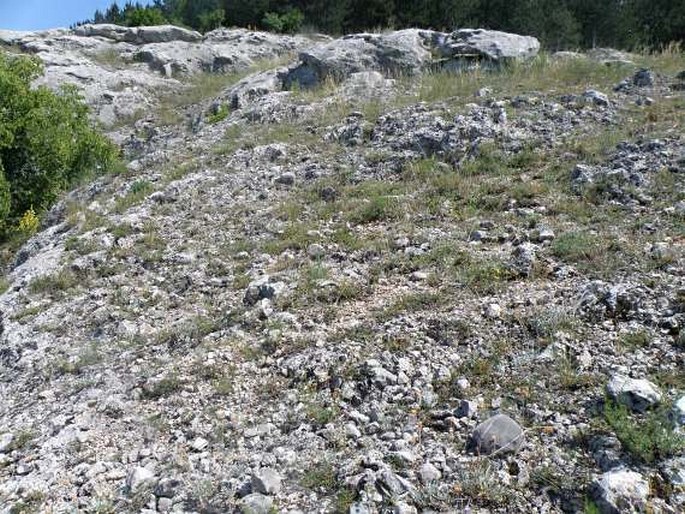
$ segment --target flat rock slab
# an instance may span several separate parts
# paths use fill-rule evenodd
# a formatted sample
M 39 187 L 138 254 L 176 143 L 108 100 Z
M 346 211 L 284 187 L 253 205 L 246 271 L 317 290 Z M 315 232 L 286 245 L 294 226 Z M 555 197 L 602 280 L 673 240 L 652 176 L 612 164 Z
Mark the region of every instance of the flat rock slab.
M 488 419 L 477 426 L 471 436 L 470 447 L 479 454 L 485 455 L 489 455 L 495 452 L 504 453 L 517 451 L 524 441 L 524 432 L 520 425 L 515 421 L 509 417 L 503 414 L 498 414 Z
M 89 37 L 100 37 L 119 42 L 126 42 L 138 44 L 158 43 L 176 41 L 197 42 L 202 40 L 203 36 L 198 32 L 171 25 L 135 27 L 127 27 L 111 24 L 87 24 L 74 28 L 74 34 L 78 36 Z
M 656 385 L 649 381 L 644 379 L 635 379 L 619 374 L 615 374 L 610 380 L 606 387 L 608 395 L 617 402 L 636 412 L 643 412 L 649 408 L 659 404 L 662 398 L 662 394 Z
M 619 469 L 606 472 L 597 479 L 592 485 L 592 493 L 595 501 L 602 514 L 617 514 L 629 512 L 645 512 L 647 505 L 647 500 L 650 490 L 647 480 L 639 473 L 623 469 Z
M 540 43 L 536 38 L 503 32 L 480 29 L 461 29 L 449 34 L 442 46 L 442 53 L 448 57 L 455 57 L 465 55 L 478 55 L 493 61 L 499 61 L 517 59 L 529 59 L 534 57 L 539 53 Z

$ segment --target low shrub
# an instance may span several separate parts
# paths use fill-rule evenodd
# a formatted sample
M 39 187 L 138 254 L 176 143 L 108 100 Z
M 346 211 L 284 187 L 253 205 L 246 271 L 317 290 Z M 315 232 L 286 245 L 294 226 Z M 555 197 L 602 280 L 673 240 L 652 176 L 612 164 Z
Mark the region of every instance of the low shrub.
M 5 54 L 0 52 L 0 235 L 7 237 L 9 230 L 17 225 L 19 218 L 30 212 L 39 213 L 50 207 L 64 190 L 96 173 L 107 170 L 116 163 L 118 156 L 117 148 L 93 127 L 88 118 L 88 109 L 74 87 L 64 87 L 56 93 L 45 87 L 31 87 L 31 83 L 43 72 L 39 60 L 30 57 Z M 36 221 L 25 218 L 29 225 Z M 24 223 L 23 228 L 33 228 Z

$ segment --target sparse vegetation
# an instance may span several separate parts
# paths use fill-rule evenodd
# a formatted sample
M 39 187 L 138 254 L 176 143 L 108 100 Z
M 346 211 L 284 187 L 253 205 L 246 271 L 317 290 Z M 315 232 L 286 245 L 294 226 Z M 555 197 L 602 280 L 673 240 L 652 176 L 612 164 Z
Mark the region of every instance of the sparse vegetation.
M 186 86 L 178 97 L 164 96 L 160 112 L 116 133 L 132 162 L 125 173 L 107 175 L 73 192 L 44 219 L 44 231 L 34 237 L 34 216 L 13 219 L 14 248 L 33 238 L 16 257 L 7 255 L 13 290 L 3 297 L 0 379 L 9 399 L 0 423 L 3 443 L 19 436 L 22 420 L 49 417 L 49 428 L 34 433 L 25 451 L 11 447 L 0 460 L 0 480 L 45 479 L 45 450 L 55 443 L 60 476 L 83 475 L 87 484 L 55 483 L 46 494 L 51 507 L 63 509 L 84 491 L 103 505 L 79 503 L 80 508 L 105 513 L 179 505 L 206 512 L 244 510 L 248 500 L 274 502 L 274 507 L 347 513 L 356 501 L 361 510 L 460 510 L 526 511 L 538 508 L 582 510 L 589 484 L 604 468 L 595 449 L 595 435 L 606 435 L 624 466 L 652 479 L 651 494 L 669 508 L 674 504 L 663 461 L 685 451 L 669 405 L 638 414 L 601 399 L 608 373 L 616 369 L 658 383 L 664 399 L 678 400 L 685 385 L 680 356 L 685 296 L 680 294 L 683 183 L 680 127 L 685 120 L 674 76 L 684 61 L 666 53 L 625 56 L 609 52 L 609 66 L 592 58 L 540 55 L 537 59 L 493 67 L 483 60 L 471 70 L 393 76 L 392 87 L 376 98 L 349 97 L 332 76 L 317 88 L 272 93 L 234 111 L 224 89 L 244 75 L 185 75 L 161 80 Z M 517 455 L 470 453 L 472 430 L 495 413 L 505 413 L 525 427 L 526 444 Z M 280 491 L 247 499 L 250 475 L 271 467 L 284 483 Z M 121 494 L 126 473 L 154 468 L 158 491 L 144 485 L 137 494 Z M 97 440 L 113 448 L 102 456 L 78 433 L 91 416 L 73 411 L 79 404 L 98 418 Z M 655 86 L 637 86 L 626 58 L 654 70 Z M 215 37 L 227 46 L 234 34 L 247 41 L 278 37 L 226 31 Z M 609 106 L 585 101 L 581 94 L 590 87 L 609 95 Z M 201 22 L 208 27 L 222 22 L 214 10 Z M 35 279 L 44 252 L 49 266 Z M 79 436 L 59 448 L 64 434 Z M 156 128 L 160 118 L 178 127 Z M 228 471 L 227 480 L 215 480 L 219 469 Z M 289 48 L 304 39 L 282 39 Z M 192 131 L 179 123 L 192 118 Z
M 182 386 L 182 382 L 177 374 L 172 373 L 157 381 L 153 382 L 147 387 L 143 389 L 142 394 L 145 399 L 155 400 L 172 395 L 174 393 L 180 390 Z
M 104 357 L 96 344 L 92 344 L 83 349 L 73 358 L 60 359 L 54 363 L 54 370 L 57 375 L 69 374 L 74 375 L 79 375 L 87 368 L 102 362 Z
M 153 186 L 148 180 L 138 180 L 133 182 L 125 196 L 117 198 L 115 208 L 115 212 L 121 213 L 133 206 L 139 203 L 153 191 Z
M 51 297 L 57 297 L 78 286 L 81 282 L 78 277 L 74 272 L 67 269 L 63 269 L 52 274 L 41 276 L 36 278 L 30 283 L 29 288 L 30 292 L 34 294 L 44 294 Z
M 18 432 L 15 436 L 10 447 L 11 450 L 20 451 L 24 450 L 31 447 L 32 443 L 38 434 L 34 430 L 30 429 L 23 429 Z
M 321 491 L 329 493 L 334 490 L 338 486 L 337 478 L 334 466 L 327 462 L 321 462 L 314 465 L 305 473 L 300 481 L 303 487 L 317 491 Z
M 460 471 L 457 488 L 459 493 L 465 497 L 470 499 L 480 505 L 485 505 L 500 506 L 505 505 L 510 497 L 511 493 L 510 489 L 499 481 L 491 463 L 486 459 L 480 459 L 471 463 Z
M 322 404 L 315 399 L 313 399 L 308 402 L 306 409 L 306 413 L 309 420 L 319 426 L 324 426 L 331 422 L 339 416 L 340 412 L 338 408 L 334 406 Z
M 604 410 L 604 420 L 620 441 L 627 452 L 638 461 L 647 464 L 666 458 L 679 453 L 685 449 L 685 437 L 674 430 L 672 424 L 668 418 L 668 410 L 664 408 L 651 411 L 642 416 L 631 414 L 626 407 L 606 399 Z
M 648 331 L 644 329 L 640 329 L 623 334 L 619 339 L 618 346 L 625 350 L 632 351 L 638 348 L 646 348 L 650 343 L 651 337 Z

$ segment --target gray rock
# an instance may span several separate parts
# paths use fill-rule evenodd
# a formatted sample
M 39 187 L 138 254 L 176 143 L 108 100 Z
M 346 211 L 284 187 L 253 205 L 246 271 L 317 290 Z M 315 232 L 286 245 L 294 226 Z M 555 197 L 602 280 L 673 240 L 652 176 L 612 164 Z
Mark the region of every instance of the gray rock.
M 352 99 L 366 99 L 379 98 L 390 93 L 396 82 L 394 79 L 388 79 L 380 71 L 364 71 L 351 74 L 340 86 L 340 93 L 343 98 Z
M 177 491 L 181 485 L 181 483 L 179 480 L 170 478 L 161 478 L 155 487 L 154 494 L 159 497 L 172 498 L 175 496 Z
M 638 87 L 649 87 L 654 86 L 655 82 L 655 76 L 653 72 L 648 69 L 640 69 L 633 77 L 633 84 Z
M 74 34 L 78 36 L 91 37 L 95 36 L 108 39 L 119 42 L 125 42 L 137 44 L 159 43 L 177 41 L 194 42 L 198 42 L 202 40 L 202 35 L 198 32 L 170 25 L 133 27 L 127 27 L 110 24 L 87 24 L 74 28 Z
M 682 396 L 675 401 L 673 407 L 673 418 L 676 425 L 681 426 L 685 426 L 685 396 Z
M 349 514 L 372 514 L 372 510 L 371 507 L 364 503 L 359 502 L 355 502 L 350 505 L 349 510 Z
M 442 476 L 441 472 L 431 463 L 425 463 L 419 468 L 418 473 L 419 480 L 424 484 L 428 484 L 432 482 L 438 481 Z
M 554 240 L 555 236 L 554 231 L 548 228 L 541 228 L 534 231 L 532 235 L 532 239 L 537 242 L 542 243 Z
M 391 454 L 395 461 L 400 463 L 404 465 L 409 465 L 413 464 L 416 460 L 416 455 L 409 450 L 399 450 L 401 451 L 396 451 Z
M 631 54 L 610 48 L 594 48 L 587 51 L 586 56 L 593 60 L 609 66 L 632 66 L 633 64 Z
M 478 230 L 473 230 L 469 235 L 469 240 L 475 242 L 484 241 L 487 237 L 487 233 L 486 231 Z
M 458 389 L 462 392 L 467 392 L 470 387 L 470 383 L 467 378 L 463 377 L 461 377 L 456 381 L 456 385 Z
M 397 375 L 394 374 L 381 366 L 380 362 L 379 362 L 374 359 L 370 359 L 365 362 L 366 372 L 371 378 L 373 382 L 377 387 L 382 388 L 388 385 L 397 383 L 398 379 Z
M 251 482 L 253 492 L 270 495 L 277 494 L 281 488 L 281 479 L 278 473 L 271 468 L 262 468 L 252 475 Z
M 271 282 L 271 278 L 267 275 L 266 275 L 250 283 L 245 292 L 243 300 L 246 305 L 255 305 L 259 300 L 266 299 L 270 300 L 278 296 L 284 288 L 283 284 L 279 282 Z
M 418 512 L 417 508 L 404 502 L 397 502 L 393 507 L 393 514 L 417 514 Z
M 203 36 L 196 32 L 173 26 L 145 27 L 125 27 L 105 25 L 85 25 L 71 30 L 13 33 L 2 32 L 0 36 L 28 53 L 36 55 L 45 65 L 45 74 L 34 82 L 56 90 L 64 84 L 72 84 L 79 88 L 97 119 L 107 126 L 111 126 L 122 120 L 138 119 L 158 104 L 158 92 L 171 93 L 180 91 L 184 87 L 182 83 L 170 77 L 177 73 L 193 73 L 208 71 L 228 73 L 246 69 L 259 59 L 271 58 L 287 52 L 311 46 L 312 42 L 306 38 L 255 32 L 243 29 L 219 30 Z M 262 94 L 264 90 L 277 91 L 281 88 L 277 72 L 273 72 L 270 76 L 254 77 L 250 83 L 239 84 L 234 96 L 245 102 Z
M 280 75 L 284 73 L 285 69 L 271 70 L 256 74 L 251 75 L 241 80 L 232 87 L 225 96 L 232 109 L 241 109 L 251 104 L 256 100 L 269 94 L 282 90 L 283 83 Z
M 191 446 L 192 450 L 198 452 L 204 451 L 209 445 L 209 441 L 201 437 L 197 437 L 193 442 Z
M 157 511 L 159 512 L 166 513 L 171 512 L 171 511 L 173 507 L 173 500 L 169 498 L 163 497 L 162 498 L 158 498 L 157 503 Z
M 591 489 L 594 500 L 603 514 L 619 514 L 627 512 L 644 512 L 647 506 L 647 501 L 650 491 L 649 484 L 643 476 L 636 472 L 623 469 L 617 469 L 605 473 L 593 482 Z
M 520 447 L 524 441 L 524 433 L 520 425 L 515 421 L 509 417 L 503 414 L 499 414 L 490 418 L 478 425 L 472 433 L 469 445 L 476 453 L 484 455 L 489 455 L 496 452 L 499 453 L 516 452 Z
M 25 464 L 19 464 L 15 469 L 15 474 L 19 476 L 24 476 L 28 475 L 33 471 L 33 467 L 31 465 Z
M 574 168 L 571 174 L 571 179 L 573 183 L 575 188 L 594 182 L 595 170 L 591 166 L 584 164 L 577 164 Z
M 662 473 L 669 481 L 673 487 L 679 489 L 685 493 L 685 468 L 685 457 L 676 457 L 663 462 L 660 467 Z
M 650 251 L 650 256 L 654 259 L 658 261 L 664 262 L 668 262 L 674 260 L 676 256 L 675 252 L 669 243 L 661 242 L 657 242 L 652 245 Z
M 300 53 L 300 63 L 289 71 L 285 78 L 285 85 L 288 89 L 296 83 L 305 88 L 313 87 L 329 78 L 340 81 L 345 79 L 358 72 L 376 71 L 395 74 L 414 74 L 423 70 L 432 60 L 431 50 L 436 33 L 417 29 L 406 29 L 386 34 L 359 34 L 349 35 L 335 41 L 321 45 Z
M 409 482 L 390 470 L 387 469 L 380 472 L 376 479 L 376 487 L 381 494 L 383 496 L 387 498 L 394 498 L 398 497 L 405 492 L 413 489 L 409 483 Z
M 428 272 L 420 271 L 415 271 L 410 274 L 409 278 L 414 282 L 420 282 L 428 280 L 430 278 L 430 274 Z
M 608 471 L 621 466 L 624 464 L 621 458 L 622 447 L 620 442 L 616 437 L 599 436 L 592 439 L 590 443 L 590 450 L 593 458 L 602 471 Z
M 492 319 L 500 319 L 503 311 L 501 306 L 496 303 L 489 303 L 485 308 L 484 313 L 487 318 Z
M 336 189 L 330 186 L 325 186 L 327 187 L 322 188 L 319 194 L 320 198 L 327 202 L 335 201 L 338 196 L 338 193 Z
M 528 243 L 523 243 L 514 248 L 510 262 L 510 266 L 513 272 L 521 276 L 527 277 L 532 274 L 537 260 L 536 255 L 536 246 Z
M 246 429 L 245 428 L 244 435 L 247 438 L 251 438 L 267 436 L 275 431 L 276 427 L 270 423 L 263 423 Z
M 0 453 L 4 453 L 8 452 L 11 448 L 14 440 L 14 435 L 11 433 L 4 433 L 0 435 Z
M 661 402 L 662 395 L 657 386 L 648 380 L 642 379 L 633 379 L 624 375 L 617 374 L 612 376 L 606 387 L 608 395 L 617 402 L 636 412 L 643 412 Z
M 276 183 L 281 185 L 285 185 L 289 186 L 294 185 L 296 178 L 295 174 L 291 172 L 287 172 L 278 176 L 275 180 Z
M 154 487 L 157 481 L 154 472 L 144 467 L 136 467 L 129 471 L 126 477 L 126 484 L 129 491 L 133 494 L 146 487 Z
M 243 514 L 271 514 L 273 507 L 273 499 L 269 496 L 258 493 L 251 493 L 240 500 L 240 509 Z
M 307 253 L 310 258 L 315 259 L 319 259 L 325 256 L 326 251 L 322 245 L 315 243 L 310 245 L 307 249 Z
M 358 427 L 353 423 L 349 423 L 345 425 L 345 432 L 347 436 L 353 439 L 359 439 L 362 435 L 362 434 Z
M 610 102 L 607 95 L 596 90 L 591 89 L 584 92 L 582 96 L 587 103 L 591 103 L 598 106 L 605 107 L 609 106 Z
M 476 29 L 460 29 L 448 35 L 440 47 L 442 54 L 447 57 L 453 58 L 463 56 L 477 55 L 493 61 L 503 61 L 517 59 L 529 59 L 534 57 L 539 53 L 540 43 L 536 38 L 492 30 Z
M 591 317 L 599 319 L 608 317 L 620 319 L 631 319 L 636 316 L 640 310 L 641 300 L 641 294 L 639 290 L 629 285 L 619 284 L 610 284 L 600 281 L 593 281 L 586 286 L 581 293 L 580 302 L 580 309 L 585 312 Z
M 476 416 L 478 411 L 478 403 L 474 401 L 462 400 L 456 410 L 455 415 L 459 418 L 472 418 Z
M 579 52 L 569 51 L 557 51 L 552 54 L 552 58 L 555 60 L 562 60 L 560 61 L 569 60 L 587 60 L 587 55 Z

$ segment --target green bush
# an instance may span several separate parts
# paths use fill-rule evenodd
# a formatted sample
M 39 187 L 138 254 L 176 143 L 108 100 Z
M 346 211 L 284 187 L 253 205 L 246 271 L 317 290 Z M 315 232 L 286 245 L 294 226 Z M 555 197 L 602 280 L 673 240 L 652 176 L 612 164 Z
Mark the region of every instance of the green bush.
M 294 34 L 300 30 L 304 21 L 304 15 L 298 8 L 288 8 L 282 15 L 274 12 L 266 12 L 262 22 L 266 29 L 270 31 L 283 33 Z
M 117 160 L 117 151 L 113 144 L 93 128 L 88 119 L 88 109 L 74 87 L 64 87 L 58 93 L 43 87 L 31 88 L 31 82 L 43 72 L 38 60 L 24 56 L 10 56 L 0 52 L 0 233 L 5 238 L 8 234 L 8 229 L 29 210 L 34 209 L 39 212 L 49 208 L 63 191 L 93 174 L 110 168 Z
M 607 399 L 604 408 L 604 419 L 628 453 L 641 462 L 648 464 L 679 454 L 685 449 L 685 437 L 674 430 L 673 425 L 669 418 L 669 409 L 664 408 L 651 411 L 640 417 L 631 414 L 626 407 Z

